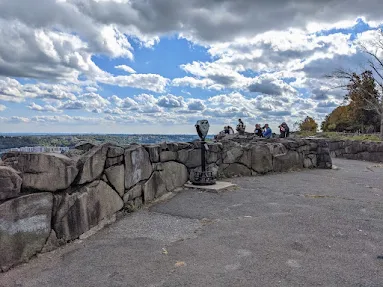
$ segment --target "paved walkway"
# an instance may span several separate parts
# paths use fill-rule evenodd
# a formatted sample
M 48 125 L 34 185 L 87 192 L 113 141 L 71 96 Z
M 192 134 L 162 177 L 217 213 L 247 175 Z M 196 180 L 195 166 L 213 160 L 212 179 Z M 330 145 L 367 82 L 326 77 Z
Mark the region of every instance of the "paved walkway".
M 299 172 L 232 179 L 239 185 L 237 189 L 218 194 L 200 192 L 189 190 L 182 191 L 169 201 L 125 217 L 90 238 L 72 243 L 60 249 L 43 255 L 0 276 L 0 286 L 40 286 L 153 286 L 361 286 L 383 286 L 383 165 L 338 159 L 333 162 L 340 170 L 308 170 Z

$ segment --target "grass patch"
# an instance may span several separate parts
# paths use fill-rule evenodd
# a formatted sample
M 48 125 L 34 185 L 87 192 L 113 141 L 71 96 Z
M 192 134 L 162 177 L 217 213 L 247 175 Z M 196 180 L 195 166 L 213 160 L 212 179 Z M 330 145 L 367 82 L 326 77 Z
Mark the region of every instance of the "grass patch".
M 379 136 L 378 134 L 358 134 L 360 135 L 354 134 L 350 134 L 334 132 L 323 132 L 319 133 L 313 132 L 297 132 L 296 134 L 300 137 L 304 137 L 313 136 L 331 139 L 334 140 L 342 140 L 363 141 L 380 142 L 382 141 Z

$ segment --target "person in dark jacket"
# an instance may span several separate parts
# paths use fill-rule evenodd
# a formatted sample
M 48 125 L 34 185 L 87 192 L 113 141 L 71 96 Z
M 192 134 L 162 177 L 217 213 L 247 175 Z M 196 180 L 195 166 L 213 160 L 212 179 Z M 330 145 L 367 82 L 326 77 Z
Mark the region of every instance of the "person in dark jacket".
M 288 125 L 284 122 L 279 126 L 280 132 L 280 138 L 284 138 L 289 136 L 289 129 Z
M 260 124 L 256 124 L 255 127 L 254 133 L 259 137 L 263 137 L 263 131 Z

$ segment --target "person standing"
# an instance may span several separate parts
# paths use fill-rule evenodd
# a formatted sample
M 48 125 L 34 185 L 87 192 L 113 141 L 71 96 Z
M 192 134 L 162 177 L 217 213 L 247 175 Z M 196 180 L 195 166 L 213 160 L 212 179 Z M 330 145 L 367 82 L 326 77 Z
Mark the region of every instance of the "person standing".
M 238 120 L 239 124 L 238 122 L 236 129 L 237 131 L 240 135 L 244 135 L 245 131 L 245 126 L 242 120 L 240 119 Z

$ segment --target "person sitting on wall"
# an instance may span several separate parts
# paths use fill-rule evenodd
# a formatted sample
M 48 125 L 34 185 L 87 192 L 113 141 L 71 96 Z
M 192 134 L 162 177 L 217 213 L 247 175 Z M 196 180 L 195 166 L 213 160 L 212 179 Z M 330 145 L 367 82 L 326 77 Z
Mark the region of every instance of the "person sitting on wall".
M 256 124 L 255 126 L 255 130 L 254 131 L 255 135 L 259 137 L 263 137 L 263 132 L 260 124 Z
M 263 137 L 267 138 L 268 139 L 272 137 L 272 131 L 268 124 L 265 124 L 263 128 L 264 129 L 263 133 Z
M 236 129 L 237 131 L 240 135 L 244 135 L 245 130 L 245 126 L 242 120 L 240 119 L 238 120 L 239 124 L 238 122 Z
M 280 138 L 284 138 L 289 136 L 289 129 L 288 125 L 284 122 L 279 126 L 280 132 Z

